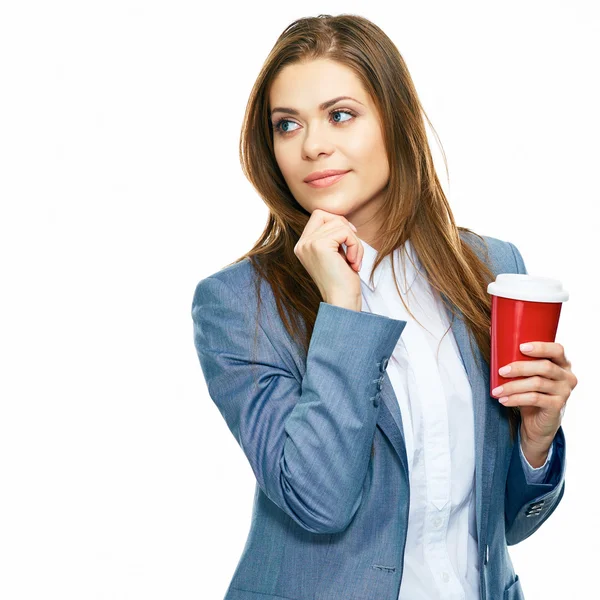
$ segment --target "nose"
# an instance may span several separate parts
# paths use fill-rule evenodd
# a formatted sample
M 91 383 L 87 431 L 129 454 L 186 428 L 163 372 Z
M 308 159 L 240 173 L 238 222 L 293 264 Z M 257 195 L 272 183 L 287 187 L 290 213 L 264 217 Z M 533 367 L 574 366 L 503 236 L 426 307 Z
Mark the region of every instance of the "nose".
M 331 153 L 331 146 L 327 139 L 327 135 L 323 130 L 318 127 L 313 126 L 306 134 L 303 141 L 303 148 L 305 156 L 313 158 L 316 158 L 323 153 L 327 155 Z

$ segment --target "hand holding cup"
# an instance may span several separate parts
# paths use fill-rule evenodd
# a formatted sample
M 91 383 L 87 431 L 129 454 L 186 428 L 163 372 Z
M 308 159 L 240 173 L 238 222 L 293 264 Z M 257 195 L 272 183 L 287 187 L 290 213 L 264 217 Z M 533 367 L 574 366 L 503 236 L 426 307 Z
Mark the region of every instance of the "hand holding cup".
M 558 325 L 562 304 L 569 296 L 558 280 L 524 274 L 504 273 L 498 275 L 496 281 L 488 285 L 488 293 L 492 294 L 491 356 L 490 393 L 506 406 L 519 406 L 521 415 L 521 439 L 530 456 L 545 457 L 561 424 L 567 400 L 577 384 L 577 380 L 565 355 L 564 347 L 554 341 Z M 527 350 L 526 343 L 532 347 Z

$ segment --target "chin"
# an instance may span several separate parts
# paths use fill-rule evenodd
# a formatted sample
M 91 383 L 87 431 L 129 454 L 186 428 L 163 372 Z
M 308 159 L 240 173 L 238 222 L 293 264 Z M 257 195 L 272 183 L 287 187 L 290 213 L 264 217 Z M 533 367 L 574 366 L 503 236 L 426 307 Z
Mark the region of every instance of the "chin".
M 333 196 L 330 198 L 324 198 L 317 204 L 312 206 L 311 212 L 318 208 L 330 213 L 345 216 L 350 212 L 355 210 L 353 203 L 349 201 L 347 197 L 340 196 L 339 199 Z

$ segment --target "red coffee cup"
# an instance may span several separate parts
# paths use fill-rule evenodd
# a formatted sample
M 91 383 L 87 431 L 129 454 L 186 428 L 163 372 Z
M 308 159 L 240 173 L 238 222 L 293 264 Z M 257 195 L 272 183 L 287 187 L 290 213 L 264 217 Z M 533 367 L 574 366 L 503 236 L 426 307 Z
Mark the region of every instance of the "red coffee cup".
M 569 295 L 558 280 L 544 277 L 525 274 L 503 273 L 497 275 L 496 281 L 489 284 L 487 290 L 492 296 L 491 325 L 490 397 L 491 390 L 505 383 L 523 377 L 502 377 L 497 373 L 500 367 L 515 361 L 540 360 L 540 357 L 523 354 L 520 350 L 520 344 L 532 341 L 545 341 L 554 342 L 559 321 L 562 303 L 568 300 Z

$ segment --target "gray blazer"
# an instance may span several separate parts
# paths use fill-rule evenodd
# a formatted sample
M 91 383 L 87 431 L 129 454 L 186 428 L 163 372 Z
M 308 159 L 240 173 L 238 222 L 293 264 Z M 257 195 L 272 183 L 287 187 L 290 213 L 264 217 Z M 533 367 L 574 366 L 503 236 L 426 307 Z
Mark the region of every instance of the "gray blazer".
M 397 600 L 402 575 L 409 506 L 408 468 L 399 406 L 385 368 L 407 322 L 367 312 L 358 312 L 321 302 L 307 355 L 286 331 L 278 315 L 270 286 L 261 281 L 262 305 L 258 327 L 252 265 L 248 258 L 198 282 L 192 304 L 195 347 L 210 395 L 245 454 L 256 477 L 253 513 L 246 543 L 224 600 Z M 525 597 L 506 548 L 531 536 L 557 507 L 564 493 L 565 441 L 562 427 L 558 430 L 546 483 L 527 484 L 517 444 L 510 442 L 508 421 L 497 400 L 490 395 L 489 371 L 473 339 L 477 357 L 472 357 L 465 322 L 455 318 L 452 328 L 472 389 L 475 421 L 476 493 L 481 599 L 516 600 Z M 522 257 L 515 245 L 486 235 L 491 271 L 527 273 Z M 483 260 L 485 253 L 480 241 L 466 232 L 460 232 Z

